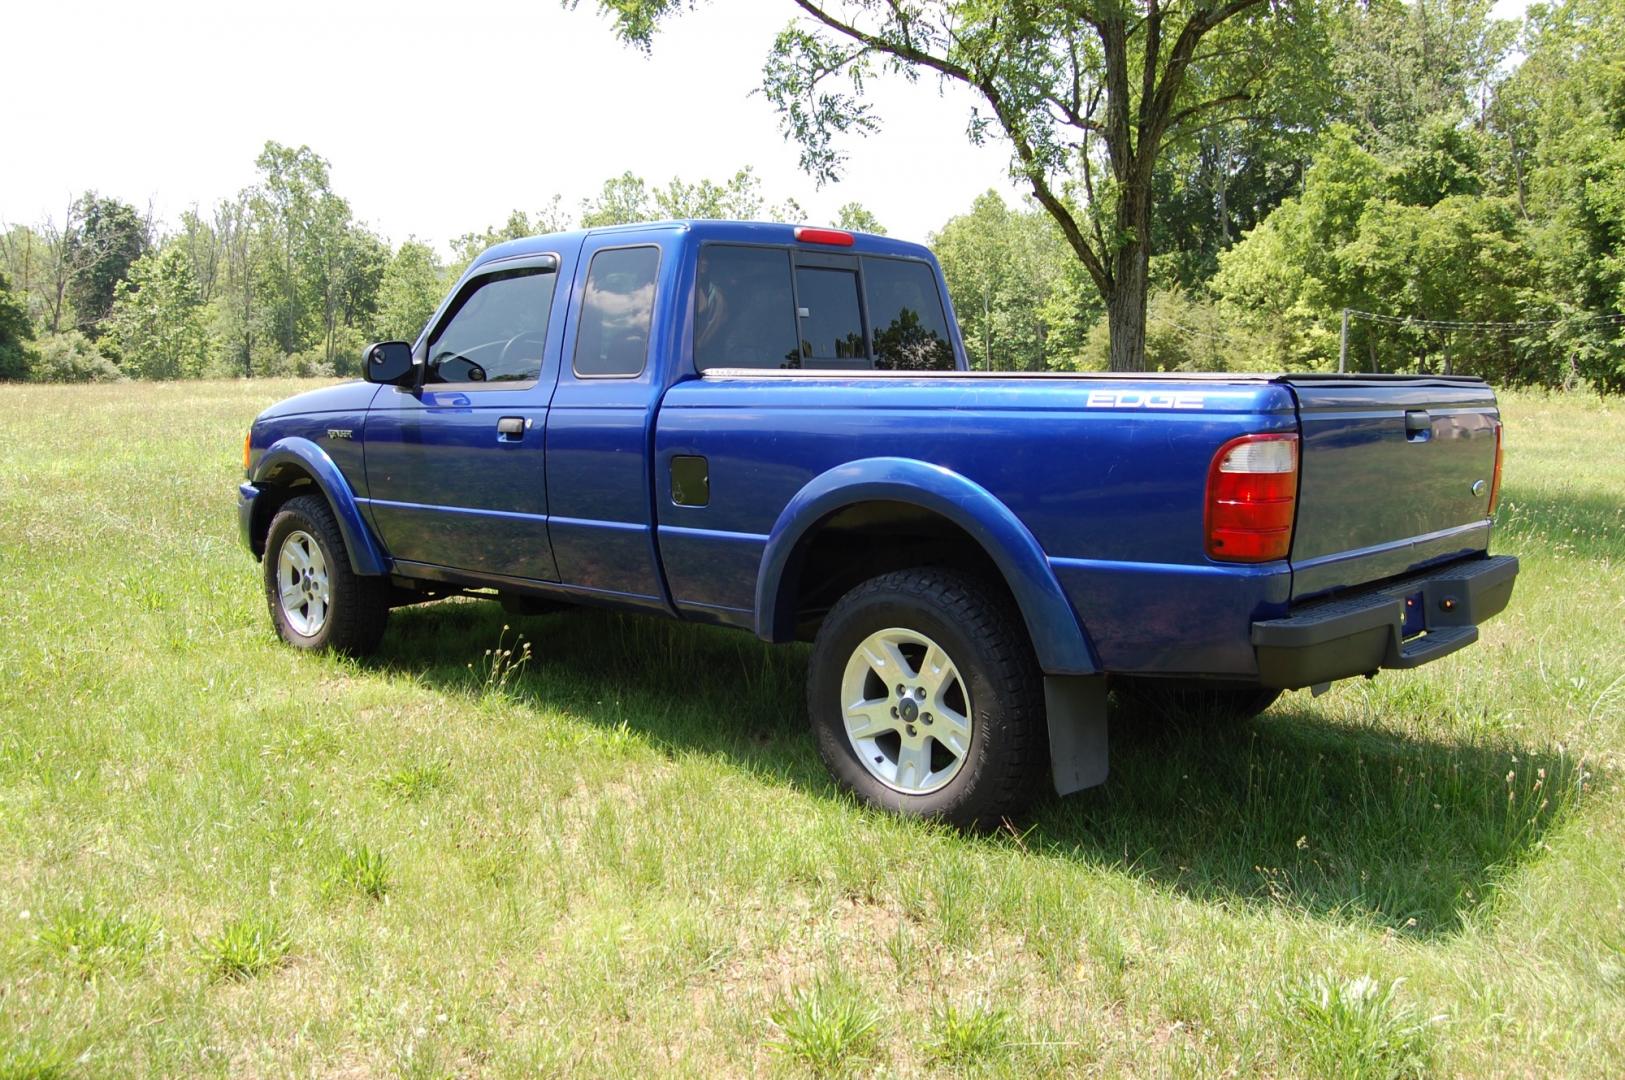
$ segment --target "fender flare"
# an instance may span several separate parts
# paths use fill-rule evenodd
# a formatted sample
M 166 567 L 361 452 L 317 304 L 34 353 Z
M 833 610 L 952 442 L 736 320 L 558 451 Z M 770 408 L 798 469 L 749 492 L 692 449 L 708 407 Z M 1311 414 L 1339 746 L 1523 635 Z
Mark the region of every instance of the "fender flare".
M 332 509 L 345 543 L 352 572 L 361 575 L 376 576 L 388 573 L 391 564 L 365 522 L 348 482 L 333 460 L 319 445 L 304 437 L 292 436 L 276 440 L 262 455 L 253 472 L 252 481 L 255 486 L 275 485 L 280 475 L 289 470 L 296 470 L 310 476 Z
M 846 507 L 865 502 L 886 501 L 910 504 L 940 515 L 966 531 L 992 559 L 1014 595 L 1043 670 L 1050 674 L 1089 675 L 1101 672 L 1085 632 L 1038 542 L 1009 508 L 982 486 L 947 468 L 908 458 L 879 457 L 858 460 L 830 469 L 807 483 L 782 510 L 768 539 L 759 568 L 755 599 L 755 631 L 765 641 L 784 641 L 792 637 L 794 612 L 785 610 L 784 580 L 802 543 L 823 520 Z

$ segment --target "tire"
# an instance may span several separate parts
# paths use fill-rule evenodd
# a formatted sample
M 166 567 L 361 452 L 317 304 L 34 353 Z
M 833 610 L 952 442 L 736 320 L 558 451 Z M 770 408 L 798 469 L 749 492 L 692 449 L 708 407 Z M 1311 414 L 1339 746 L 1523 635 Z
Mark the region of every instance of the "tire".
M 281 640 L 296 648 L 361 656 L 375 651 L 385 631 L 392 596 L 387 578 L 357 575 L 351 570 L 342 534 L 327 502 L 320 495 L 305 495 L 288 500 L 273 518 L 267 536 L 263 568 L 264 588 L 273 623 Z
M 1231 684 L 1216 680 L 1142 679 L 1124 682 L 1113 688 L 1119 703 L 1129 711 L 1140 716 L 1179 723 L 1240 724 L 1263 713 L 1281 696 L 1282 690 L 1247 684 Z
M 1042 676 L 1024 626 L 1010 600 L 975 577 L 942 568 L 918 568 L 881 575 L 854 588 L 833 606 L 816 637 L 808 675 L 809 715 L 818 750 L 835 780 L 866 804 L 902 813 L 940 819 L 966 828 L 990 828 L 1019 811 L 1044 784 L 1048 751 Z

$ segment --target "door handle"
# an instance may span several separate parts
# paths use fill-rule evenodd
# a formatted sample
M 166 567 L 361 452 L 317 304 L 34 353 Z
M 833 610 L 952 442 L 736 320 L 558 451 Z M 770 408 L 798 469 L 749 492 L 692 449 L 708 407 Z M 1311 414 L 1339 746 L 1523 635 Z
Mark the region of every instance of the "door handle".
M 504 417 L 499 420 L 497 427 L 499 438 L 510 440 L 516 440 L 522 437 L 525 430 L 529 425 L 526 419 L 522 417 Z

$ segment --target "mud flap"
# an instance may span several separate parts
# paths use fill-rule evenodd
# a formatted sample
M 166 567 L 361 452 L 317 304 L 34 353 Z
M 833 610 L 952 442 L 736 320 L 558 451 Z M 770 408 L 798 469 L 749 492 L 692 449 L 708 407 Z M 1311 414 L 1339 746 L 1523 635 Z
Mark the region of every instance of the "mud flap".
M 1104 783 L 1108 774 L 1107 723 L 1107 694 L 1105 678 L 1100 676 L 1045 676 L 1045 696 L 1053 780 L 1058 795 L 1065 795 Z

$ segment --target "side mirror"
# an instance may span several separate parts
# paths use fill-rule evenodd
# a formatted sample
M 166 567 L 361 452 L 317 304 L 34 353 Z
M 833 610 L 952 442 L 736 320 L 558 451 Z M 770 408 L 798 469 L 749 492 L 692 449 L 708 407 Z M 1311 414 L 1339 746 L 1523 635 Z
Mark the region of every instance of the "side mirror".
M 410 380 L 414 373 L 412 347 L 409 343 L 401 341 L 375 343 L 363 351 L 362 365 L 364 377 L 368 382 L 390 385 L 400 385 Z

